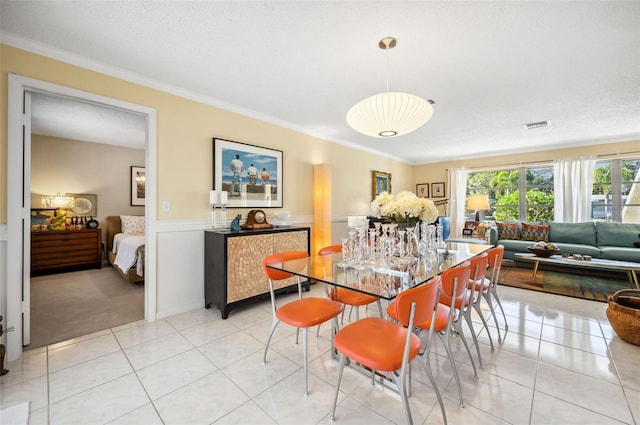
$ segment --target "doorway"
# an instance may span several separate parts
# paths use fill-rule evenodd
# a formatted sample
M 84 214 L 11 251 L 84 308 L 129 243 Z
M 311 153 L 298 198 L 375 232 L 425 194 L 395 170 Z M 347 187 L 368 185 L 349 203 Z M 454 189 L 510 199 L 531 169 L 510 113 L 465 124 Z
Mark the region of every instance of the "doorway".
M 145 212 L 147 218 L 145 228 L 145 303 L 145 320 L 152 321 L 156 319 L 156 235 L 155 231 L 156 209 L 156 111 L 151 108 L 13 74 L 9 74 L 8 83 L 8 140 L 7 231 L 7 361 L 17 360 L 21 356 L 23 345 L 29 344 L 30 334 L 30 293 L 29 289 L 30 273 L 30 186 L 31 151 L 30 128 L 30 93 L 37 92 L 50 94 L 143 115 L 146 121 L 145 165 L 147 178 L 146 183 Z

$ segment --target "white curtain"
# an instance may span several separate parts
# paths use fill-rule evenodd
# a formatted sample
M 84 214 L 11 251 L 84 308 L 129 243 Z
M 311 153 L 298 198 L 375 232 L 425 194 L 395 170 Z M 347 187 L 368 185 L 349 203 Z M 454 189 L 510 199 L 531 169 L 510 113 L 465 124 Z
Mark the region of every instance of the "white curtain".
M 451 235 L 455 236 L 460 233 L 465 221 L 465 205 L 467 186 L 468 170 L 465 168 L 448 169 L 448 177 L 450 188 L 450 204 L 449 209 L 451 217 Z
M 554 220 L 560 222 L 574 223 L 583 222 L 590 220 L 592 194 L 594 173 L 596 162 L 596 158 L 592 156 L 579 158 L 563 159 L 554 160 Z

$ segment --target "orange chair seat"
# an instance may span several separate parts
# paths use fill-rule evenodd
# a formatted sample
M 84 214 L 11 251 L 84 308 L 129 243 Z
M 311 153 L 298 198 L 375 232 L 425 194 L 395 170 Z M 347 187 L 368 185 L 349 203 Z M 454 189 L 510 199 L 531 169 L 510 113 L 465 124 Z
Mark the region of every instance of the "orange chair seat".
M 474 289 L 476 292 L 481 291 L 485 292 L 489 289 L 490 285 L 490 281 L 486 279 L 482 279 L 482 280 L 475 282 L 475 286 L 473 280 L 470 280 L 467 286 L 469 290 L 470 289 Z
M 459 310 L 463 308 L 468 306 L 470 302 L 470 293 L 467 293 L 466 297 L 464 300 L 464 305 L 463 302 L 463 298 L 459 297 L 455 299 L 454 307 Z M 451 297 L 444 293 L 441 293 L 440 299 L 439 303 L 449 306 L 451 306 L 451 301 L 452 301 Z
M 379 299 L 375 297 L 344 288 L 332 288 L 329 293 L 329 297 L 333 300 L 337 301 L 341 303 L 353 306 L 361 306 L 366 305 L 375 302 Z
M 382 318 L 370 317 L 352 323 L 343 328 L 335 335 L 334 342 L 336 349 L 347 357 L 369 368 L 380 371 L 395 371 L 401 368 L 407 329 Z M 418 354 L 420 347 L 420 338 L 413 333 L 411 340 L 409 355 L 409 360 L 413 359 Z
M 438 303 L 436 310 L 436 321 L 434 327 L 434 332 L 439 332 L 446 328 L 449 314 L 450 314 L 450 308 L 444 304 Z M 396 309 L 393 303 L 387 307 L 387 315 L 393 319 L 398 320 L 396 316 Z M 417 328 L 428 330 L 432 324 L 430 319 L 421 323 L 416 323 L 414 324 Z
M 295 327 L 302 328 L 312 327 L 325 322 L 340 314 L 343 308 L 341 303 L 329 299 L 313 297 L 299 299 L 288 303 L 276 310 L 276 317 L 281 321 Z

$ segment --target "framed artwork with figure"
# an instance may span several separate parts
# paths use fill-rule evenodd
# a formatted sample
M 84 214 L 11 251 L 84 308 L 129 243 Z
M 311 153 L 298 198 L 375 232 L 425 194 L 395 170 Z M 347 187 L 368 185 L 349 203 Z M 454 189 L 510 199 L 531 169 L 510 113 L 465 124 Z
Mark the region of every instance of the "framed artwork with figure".
M 213 188 L 228 192 L 228 208 L 283 208 L 283 151 L 217 138 L 213 138 Z
M 445 183 L 443 182 L 439 182 L 435 183 L 431 183 L 431 197 L 434 198 L 441 198 L 445 197 Z
M 416 184 L 416 195 L 420 198 L 429 198 L 429 185 L 428 183 L 424 183 L 422 184 Z
M 372 199 L 375 199 L 380 193 L 385 192 L 392 193 L 391 180 L 391 174 L 375 170 L 372 170 Z

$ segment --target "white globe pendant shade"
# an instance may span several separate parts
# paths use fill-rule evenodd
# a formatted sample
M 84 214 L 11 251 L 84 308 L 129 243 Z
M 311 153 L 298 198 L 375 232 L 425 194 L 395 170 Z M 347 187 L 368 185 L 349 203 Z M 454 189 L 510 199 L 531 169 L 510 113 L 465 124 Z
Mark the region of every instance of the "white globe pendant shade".
M 386 92 L 369 97 L 354 105 L 348 112 L 346 117 L 347 123 L 355 130 L 370 137 L 387 138 L 400 136 L 410 133 L 424 125 L 433 116 L 433 107 L 428 101 L 417 96 L 400 92 Z

